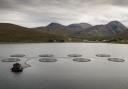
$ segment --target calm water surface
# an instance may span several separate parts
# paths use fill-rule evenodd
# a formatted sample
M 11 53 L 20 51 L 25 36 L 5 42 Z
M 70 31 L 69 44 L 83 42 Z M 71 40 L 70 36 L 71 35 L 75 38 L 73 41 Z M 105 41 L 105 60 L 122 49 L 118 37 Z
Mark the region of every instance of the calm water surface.
M 6 63 L 0 62 L 0 89 L 128 89 L 128 45 L 122 44 L 115 44 L 95 43 L 45 43 L 39 43 L 35 44 L 0 44 L 0 59 L 2 59 L 8 57 L 12 54 L 24 54 L 28 57 L 33 57 L 28 63 L 32 66 L 28 68 L 27 68 L 21 73 L 16 74 L 11 72 L 10 69 L 11 68 L 13 63 Z M 54 63 L 42 63 L 37 60 L 39 60 L 38 55 L 40 54 L 54 54 L 58 61 Z M 99 54 L 101 53 L 110 54 L 114 57 L 121 58 L 125 59 L 126 61 L 122 63 L 112 62 L 108 61 L 107 58 L 99 58 L 94 55 Z M 84 58 L 89 58 L 93 61 L 89 62 L 84 62 L 82 63 L 78 62 L 74 62 L 73 63 L 72 58 L 65 57 L 69 54 L 74 54 L 74 53 L 78 54 L 82 54 Z M 28 59 L 23 57 L 21 63 Z

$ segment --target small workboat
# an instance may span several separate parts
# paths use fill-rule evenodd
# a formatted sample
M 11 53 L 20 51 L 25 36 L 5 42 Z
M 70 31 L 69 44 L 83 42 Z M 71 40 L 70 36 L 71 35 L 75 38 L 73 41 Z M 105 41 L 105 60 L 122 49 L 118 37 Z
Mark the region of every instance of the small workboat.
M 12 72 L 22 72 L 23 71 L 23 67 L 20 65 L 22 64 L 16 63 L 12 65 L 14 66 L 11 68 Z

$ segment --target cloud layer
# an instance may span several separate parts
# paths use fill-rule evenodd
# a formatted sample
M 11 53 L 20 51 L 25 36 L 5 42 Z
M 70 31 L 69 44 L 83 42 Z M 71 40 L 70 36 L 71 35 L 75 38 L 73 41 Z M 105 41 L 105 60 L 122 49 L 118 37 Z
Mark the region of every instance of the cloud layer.
M 8 23 L 12 23 L 24 26 L 31 27 L 35 27 L 39 26 L 46 25 L 52 22 L 57 22 L 65 25 L 69 24 L 74 23 L 86 22 L 92 24 L 103 24 L 113 20 L 118 20 L 125 24 L 126 25 L 128 25 L 128 0 L 87 0 L 0 0 L 0 21 L 1 23 L 5 22 Z

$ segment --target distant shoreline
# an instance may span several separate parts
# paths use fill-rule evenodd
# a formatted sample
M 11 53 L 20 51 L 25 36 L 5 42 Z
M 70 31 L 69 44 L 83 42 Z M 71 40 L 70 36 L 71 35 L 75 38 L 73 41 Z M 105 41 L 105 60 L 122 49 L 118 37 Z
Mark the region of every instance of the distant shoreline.
M 0 42 L 0 44 L 27 44 L 31 43 L 29 44 L 36 43 L 52 43 L 50 44 L 55 43 L 61 43 L 59 44 L 63 43 L 61 44 L 66 43 L 101 43 L 114 44 L 128 44 L 128 43 L 120 43 L 110 42 L 112 43 L 104 42 Z

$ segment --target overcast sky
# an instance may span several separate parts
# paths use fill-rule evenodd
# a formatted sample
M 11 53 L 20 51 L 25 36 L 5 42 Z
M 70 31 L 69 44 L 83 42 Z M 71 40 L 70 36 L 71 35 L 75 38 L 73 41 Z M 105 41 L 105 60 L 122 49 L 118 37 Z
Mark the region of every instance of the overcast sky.
M 60 23 L 66 25 L 73 23 L 78 23 L 85 22 L 89 23 L 93 25 L 100 24 L 104 24 L 110 21 L 116 20 L 120 21 L 127 26 L 128 26 L 128 0 L 0 0 L 0 22 L 3 23 L 12 23 L 24 26 L 31 27 L 43 26 L 48 24 L 52 22 L 55 22 Z

